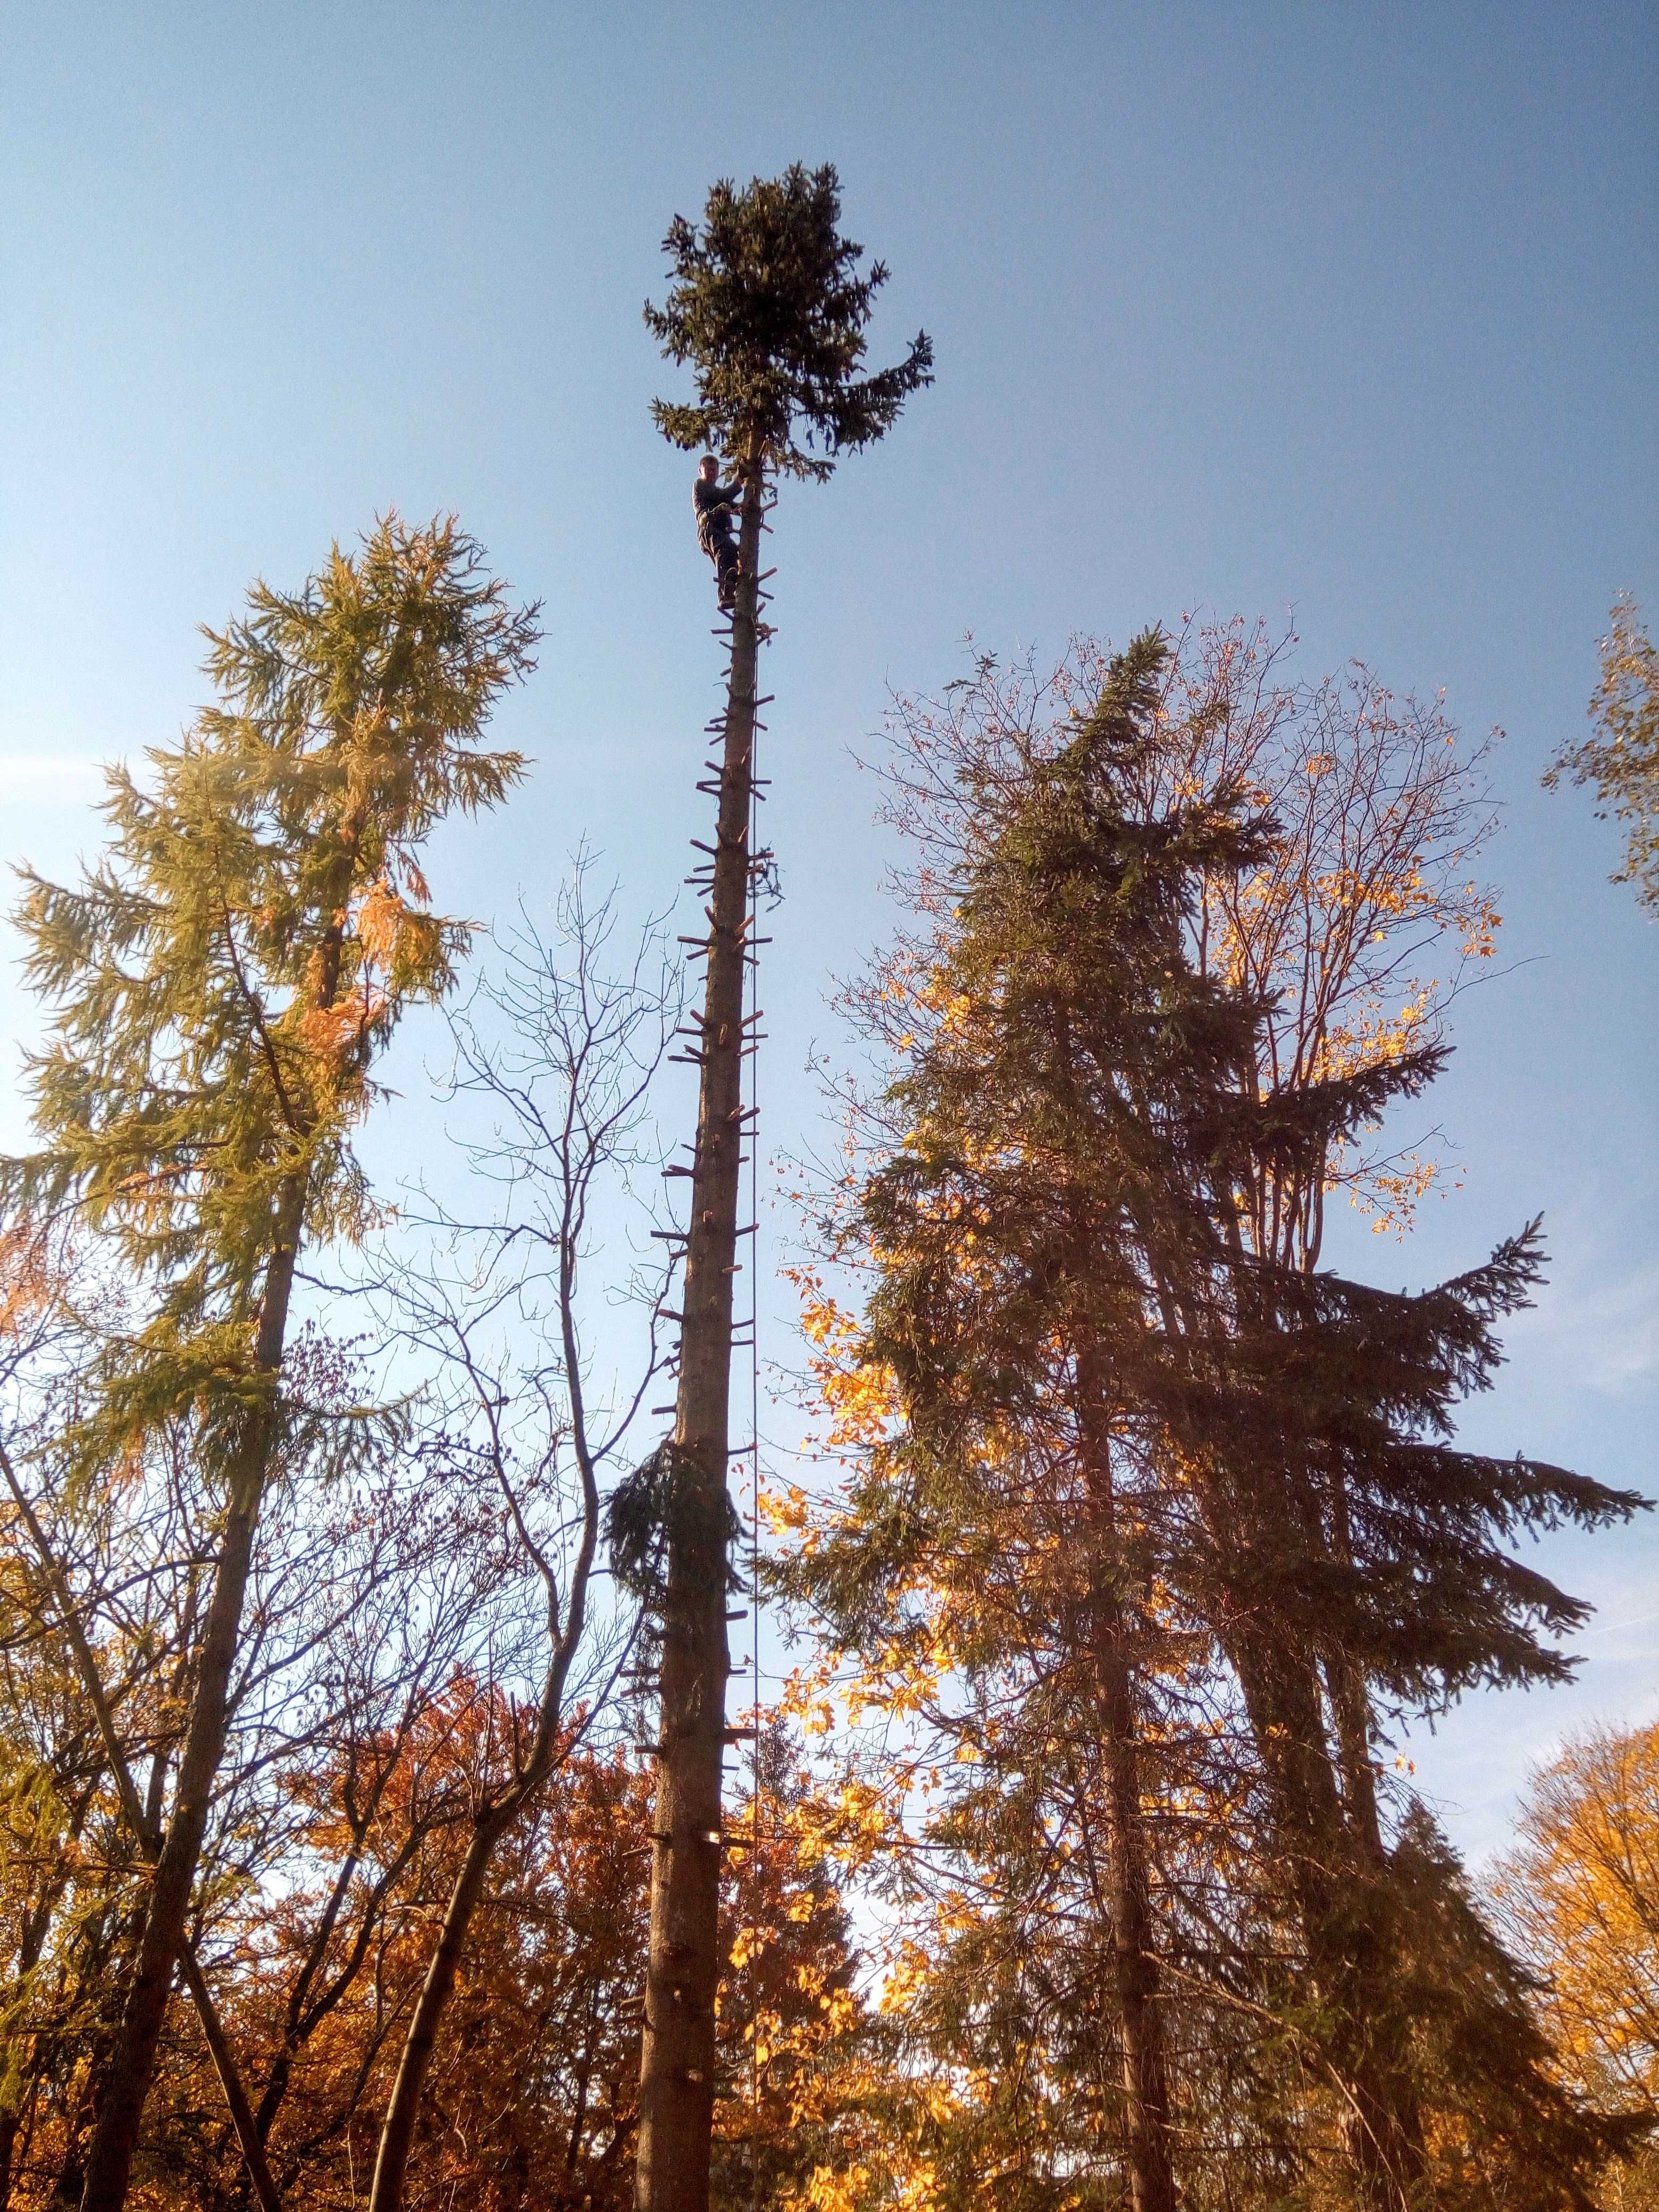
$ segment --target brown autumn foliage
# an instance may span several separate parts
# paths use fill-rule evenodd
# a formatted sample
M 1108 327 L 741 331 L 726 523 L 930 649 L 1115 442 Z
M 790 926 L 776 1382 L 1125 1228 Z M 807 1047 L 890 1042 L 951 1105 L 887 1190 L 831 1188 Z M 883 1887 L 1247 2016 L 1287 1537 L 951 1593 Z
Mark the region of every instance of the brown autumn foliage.
M 501 1852 L 462 1978 L 440 2035 L 411 2170 L 410 2202 L 422 2208 L 472 2205 L 488 2212 L 618 2212 L 631 2201 L 653 1778 L 623 1751 L 574 1750 Z M 297 1810 L 281 1881 L 252 1886 L 224 1909 L 216 1936 L 215 1980 L 238 2056 L 254 2095 L 283 2080 L 268 2146 L 284 2202 L 331 2212 L 360 2202 L 406 2018 L 427 1966 L 432 1923 L 452 1884 L 481 1775 L 499 1753 L 490 1739 L 522 1723 L 506 1702 L 458 1676 L 408 1726 L 380 1744 L 386 1771 L 372 1776 L 373 1751 L 286 1778 Z M 747 2202 L 757 2159 L 766 2203 L 816 2203 L 811 2181 L 851 2136 L 868 2137 L 879 2082 L 864 2052 L 867 2021 L 846 1909 L 822 1854 L 807 1783 L 775 1732 L 762 1740 L 759 1807 L 752 1789 L 732 1804 L 723 1908 L 732 1967 L 721 2002 L 722 2090 L 715 2156 L 722 2186 Z M 239 2205 L 246 2194 L 234 2142 L 193 2022 L 176 2008 L 133 2202 L 161 2212 Z M 33 2130 L 9 2203 L 30 2212 L 53 2201 L 64 2141 L 62 2118 L 49 2113 Z M 15 1946 L 31 1898 L 9 1886 L 0 1900 Z M 15 1881 L 24 1863 L 15 1805 L 6 1867 Z

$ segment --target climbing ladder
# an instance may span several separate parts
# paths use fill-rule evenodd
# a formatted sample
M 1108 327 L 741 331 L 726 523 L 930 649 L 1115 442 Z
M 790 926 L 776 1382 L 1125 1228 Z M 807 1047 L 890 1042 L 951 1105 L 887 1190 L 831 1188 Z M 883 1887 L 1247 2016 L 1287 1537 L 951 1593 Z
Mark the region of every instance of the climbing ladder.
M 770 848 L 758 845 L 758 809 L 768 781 L 755 772 L 758 737 L 767 727 L 759 716 L 771 696 L 755 696 L 747 750 L 736 768 L 746 783 L 746 825 L 736 835 L 730 802 L 734 795 L 726 781 L 733 775 L 730 718 L 741 695 L 737 690 L 736 616 L 720 624 L 713 634 L 726 641 L 725 708 L 709 719 L 707 732 L 725 746 L 729 758 L 706 761 L 696 790 L 716 799 L 719 821 L 713 847 L 695 837 L 690 842 L 699 858 L 685 880 L 688 886 L 714 903 L 705 903 L 708 927 L 703 933 L 678 939 L 690 963 L 708 958 L 716 948 L 716 865 L 721 850 L 730 853 L 740 833 L 746 871 L 744 918 L 737 934 L 741 957 L 736 1108 L 711 1120 L 704 1109 L 712 1093 L 706 1087 L 700 1097 L 698 1146 L 726 1120 L 734 1124 L 738 1210 L 742 1211 L 742 1168 L 748 1167 L 748 1222 L 735 1224 L 735 1244 L 729 1273 L 742 1273 L 744 1241 L 758 1239 L 758 1103 L 757 1076 L 762 1011 L 758 1002 L 759 953 L 770 939 L 759 935 L 760 897 L 769 892 L 775 896 L 775 875 Z M 731 1352 L 749 1353 L 749 1440 L 735 1446 L 730 1443 L 731 1382 L 728 1370 L 726 1480 L 728 1498 L 738 1461 L 745 1461 L 748 1479 L 739 1488 L 739 1522 L 747 1543 L 738 1540 L 747 1584 L 733 1594 L 747 1599 L 746 1606 L 727 1605 L 727 1623 L 750 1622 L 749 1651 L 740 1664 L 733 1664 L 728 1644 L 727 1676 L 747 1674 L 752 1699 L 746 1721 L 721 1726 L 722 1742 L 727 1748 L 747 1745 L 754 1764 L 750 1834 L 751 1863 L 757 1877 L 763 1842 L 763 1798 L 759 1757 L 760 1678 L 759 1522 L 761 1487 L 758 1353 L 759 1267 L 754 1262 L 757 1243 L 750 1241 L 750 1293 L 745 1315 L 736 1312 L 733 1298 L 729 1339 Z M 671 2004 L 682 2002 L 682 1991 L 662 1972 L 655 1948 L 657 1886 L 664 1880 L 662 1852 L 694 1844 L 716 1848 L 734 1838 L 726 1828 L 723 1813 L 715 1829 L 680 1837 L 653 1832 L 653 1979 L 661 2010 L 665 1981 Z M 762 2079 L 758 2038 L 751 2024 L 749 2081 L 752 2195 L 758 2206 L 760 2187 Z M 692 1016 L 677 1033 L 685 1048 L 671 1057 L 697 1066 L 705 1066 L 714 1041 L 708 1032 L 714 1015 Z M 774 572 L 767 569 L 754 580 L 754 634 L 757 650 L 771 638 L 774 627 L 763 617 L 773 595 L 765 587 Z M 705 2078 L 701 2060 L 696 2068 L 684 2067 L 674 2078 L 714 2096 L 743 2094 Z M 678 1376 L 683 1368 L 684 1314 L 672 1310 L 666 1291 L 658 1308 L 659 1317 L 681 1325 L 681 1340 L 665 1364 Z M 671 1180 L 684 1178 L 697 1188 L 702 1156 L 691 1146 L 691 1166 L 672 1162 L 663 1171 Z M 641 1668 L 633 1677 L 633 1694 L 644 1696 L 655 1687 L 662 1702 L 663 1682 L 653 1668 Z M 684 1261 L 692 1230 L 665 1231 L 672 1259 Z M 662 1741 L 639 1744 L 643 1752 L 661 1758 L 668 1749 L 665 1706 L 659 1732 Z M 759 531 L 770 532 L 766 516 L 775 501 L 767 498 L 759 516 Z M 647 2033 L 655 2034 L 658 2021 L 647 1998 Z M 728 1050 L 729 1024 L 720 1023 L 718 1042 Z

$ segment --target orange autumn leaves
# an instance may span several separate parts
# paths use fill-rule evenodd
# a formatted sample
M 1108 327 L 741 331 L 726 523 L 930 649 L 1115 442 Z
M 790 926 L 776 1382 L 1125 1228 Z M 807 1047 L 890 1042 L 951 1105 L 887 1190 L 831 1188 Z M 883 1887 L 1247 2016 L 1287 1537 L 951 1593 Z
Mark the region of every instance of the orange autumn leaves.
M 1599 1728 L 1570 1742 L 1534 1778 L 1521 1814 L 1518 1846 L 1498 1863 L 1492 1884 L 1499 1910 L 1519 1948 L 1544 1978 L 1544 2007 L 1559 2047 L 1586 2091 L 1650 2111 L 1659 2098 L 1659 1725 L 1623 1731 Z
M 347 941 L 356 952 L 353 989 L 324 1006 L 311 994 L 302 994 L 291 1018 L 295 1034 L 317 1060 L 338 1081 L 397 1000 L 410 989 L 419 989 L 443 958 L 446 924 L 426 909 L 428 890 L 417 869 L 406 870 L 410 895 L 403 893 L 388 873 L 375 880 L 357 897 L 347 918 Z

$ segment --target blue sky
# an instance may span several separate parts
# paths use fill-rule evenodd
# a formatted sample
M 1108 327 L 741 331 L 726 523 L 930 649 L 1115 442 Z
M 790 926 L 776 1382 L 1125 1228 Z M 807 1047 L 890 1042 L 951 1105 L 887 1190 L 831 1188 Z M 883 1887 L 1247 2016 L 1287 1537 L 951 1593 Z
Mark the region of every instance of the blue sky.
M 711 179 L 831 159 L 843 175 L 848 228 L 892 264 L 874 345 L 893 355 L 925 323 L 939 374 L 889 441 L 824 489 L 787 489 L 778 516 L 770 830 L 787 884 L 767 976 L 769 1146 L 809 1142 L 819 1109 L 805 1059 L 835 1036 L 826 990 L 885 929 L 872 792 L 848 755 L 879 722 L 888 687 L 936 687 L 961 667 L 963 641 L 1054 658 L 1075 630 L 1115 635 L 1191 607 L 1296 619 L 1310 675 L 1357 654 L 1476 730 L 1498 724 L 1504 975 L 1464 1000 L 1437 1106 L 1463 1176 L 1403 1251 L 1361 1237 L 1337 1258 L 1401 1281 L 1450 1273 L 1540 1209 L 1556 1255 L 1553 1284 L 1467 1434 L 1652 1490 L 1659 1376 L 1659 934 L 1606 878 L 1615 846 L 1582 796 L 1546 797 L 1538 772 L 1582 721 L 1608 601 L 1623 586 L 1659 613 L 1655 409 L 1659 43 L 1644 5 L 151 5 L 8 9 L 0 25 L 0 850 L 58 871 L 97 842 L 95 762 L 170 738 L 203 695 L 195 623 L 223 617 L 255 572 L 289 583 L 382 508 L 455 509 L 547 619 L 540 672 L 501 722 L 538 766 L 510 811 L 441 842 L 433 878 L 453 909 L 546 908 L 565 854 L 585 833 L 641 906 L 681 877 L 716 660 L 684 461 L 652 434 L 646 404 L 666 379 L 639 319 L 670 215 L 696 212 Z M 1414 1751 L 1458 1838 L 1476 1851 L 1497 1839 L 1527 1765 L 1566 1725 L 1659 1711 L 1658 1530 L 1552 1546 L 1547 1563 L 1602 1607 L 1571 1693 L 1473 1701 Z M 430 1149 L 417 1038 L 374 1146 L 388 1177 Z M 0 1028 L 21 1042 L 35 1018 L 0 974 Z

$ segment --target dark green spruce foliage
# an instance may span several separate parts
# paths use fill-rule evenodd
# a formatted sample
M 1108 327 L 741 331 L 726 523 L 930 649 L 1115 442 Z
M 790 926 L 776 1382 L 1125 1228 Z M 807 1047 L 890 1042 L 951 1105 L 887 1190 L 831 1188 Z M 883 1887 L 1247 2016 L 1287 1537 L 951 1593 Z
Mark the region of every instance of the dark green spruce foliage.
M 1402 2206 L 1427 2183 L 1426 2107 L 1440 2109 L 1435 2143 L 1464 2142 L 1465 2180 L 1529 2206 L 1577 2204 L 1611 2138 L 1555 2088 L 1516 1974 L 1462 1893 L 1451 1856 L 1409 1820 L 1391 1848 L 1355 1788 L 1330 1741 L 1330 1687 L 1340 1661 L 1399 1713 L 1433 1712 L 1469 1686 L 1557 1681 L 1570 1669 L 1554 1643 L 1586 1610 L 1512 1555 L 1519 1536 L 1568 1522 L 1589 1529 L 1626 1516 L 1640 1501 L 1549 1465 L 1464 1452 L 1449 1441 L 1457 1402 L 1488 1385 L 1500 1356 L 1494 1323 L 1525 1304 L 1540 1270 L 1534 1225 L 1468 1274 L 1417 1297 L 1269 1267 L 1249 1254 L 1239 1228 L 1254 1170 L 1317 1164 L 1330 1139 L 1431 1080 L 1441 1056 L 1425 1051 L 1342 1079 L 1259 1099 L 1252 1075 L 1258 1008 L 1195 971 L 1185 939 L 1200 872 L 1249 866 L 1274 831 L 1229 789 L 1152 807 L 1164 641 L 1152 632 L 1115 661 L 1099 702 L 1057 753 L 1032 750 L 1016 783 L 969 790 L 959 869 L 939 924 L 929 998 L 949 1012 L 923 1028 L 890 1096 L 903 1137 L 862 1189 L 860 1232 L 878 1256 L 865 1349 L 898 1376 L 906 1432 L 844 1531 L 805 1571 L 848 1639 L 893 1620 L 918 1559 L 992 1553 L 1012 1498 L 995 1470 L 1038 1434 L 1056 1465 L 1091 1395 L 1105 1412 L 1121 1484 L 1112 1577 L 1138 1640 L 1141 1707 L 1167 1716 L 1153 1685 L 1176 1638 L 1199 1637 L 1242 1691 L 1307 1984 L 1295 2015 L 1340 2084 L 1343 2129 L 1362 2202 Z M 1462 2061 L 1454 2067 L 1435 2018 L 1456 2017 Z
M 654 402 L 653 418 L 665 436 L 685 451 L 708 446 L 733 461 L 759 461 L 779 473 L 826 480 L 841 453 L 860 450 L 890 428 L 908 395 L 932 380 L 932 341 L 919 333 L 902 363 L 860 377 L 871 304 L 889 273 L 880 262 L 859 273 L 863 247 L 840 236 L 840 184 L 834 167 L 794 165 L 776 179 L 755 179 L 744 189 L 722 180 L 708 194 L 702 228 L 678 216 L 663 242 L 675 279 L 665 307 L 646 306 L 645 322 L 671 361 L 695 368 L 699 397 L 695 404 Z
M 731 1362 L 743 1103 L 744 1002 L 754 868 L 758 647 L 773 632 L 763 616 L 762 536 L 777 475 L 826 480 L 842 455 L 878 441 L 931 370 L 931 346 L 920 336 L 902 364 L 862 375 L 867 322 L 884 270 L 858 273 L 863 249 L 839 234 L 840 193 L 834 169 L 794 167 L 779 179 L 714 187 L 700 225 L 676 217 L 664 242 L 672 276 L 665 306 L 646 306 L 646 323 L 669 359 L 693 371 L 695 402 L 658 401 L 653 419 L 672 444 L 715 447 L 740 473 L 738 558 L 730 592 L 730 652 L 720 735 L 716 824 L 708 870 L 697 1126 L 683 1273 L 672 1466 L 641 1469 L 612 1513 L 611 1529 L 640 1559 L 659 1544 L 651 1516 L 672 1510 L 661 1530 L 660 1742 L 636 2181 L 641 2212 L 707 2212 L 715 2098 L 715 2012 L 721 1972 L 717 1862 L 706 1840 L 721 1828 L 721 1749 L 729 1657 L 726 1632 Z
M 1384 1698 L 1422 1711 L 1438 1710 L 1468 1688 L 1564 1682 L 1574 1666 L 1552 1639 L 1580 1627 L 1589 1612 L 1508 1549 L 1517 1537 L 1570 1523 L 1590 1529 L 1629 1516 L 1644 1501 L 1544 1462 L 1472 1454 L 1450 1444 L 1458 1403 L 1489 1386 L 1503 1357 L 1493 1324 L 1527 1305 L 1543 1270 L 1536 1223 L 1468 1273 L 1421 1294 L 1389 1293 L 1327 1273 L 1308 1275 L 1241 1262 L 1232 1269 L 1231 1326 L 1225 1339 L 1186 1350 L 1170 1424 L 1205 1463 L 1206 1529 L 1193 1556 L 1194 1585 L 1213 1607 L 1240 1609 L 1250 1590 L 1275 1591 L 1274 1621 L 1299 1647 L 1347 1653 Z

